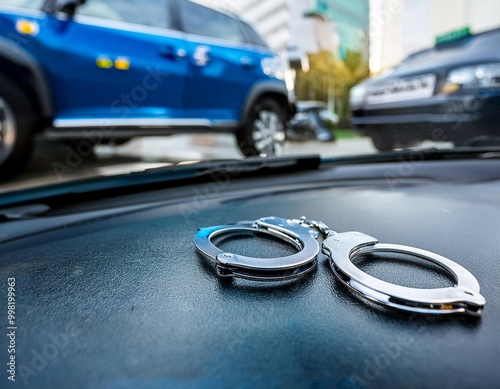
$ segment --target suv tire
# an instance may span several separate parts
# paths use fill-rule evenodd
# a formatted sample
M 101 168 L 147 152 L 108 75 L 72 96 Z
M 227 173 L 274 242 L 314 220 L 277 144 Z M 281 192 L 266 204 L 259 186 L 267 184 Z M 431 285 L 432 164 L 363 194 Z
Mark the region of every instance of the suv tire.
M 13 177 L 24 169 L 28 162 L 32 152 L 34 131 L 37 124 L 37 116 L 33 105 L 30 99 L 22 89 L 8 78 L 0 74 L 0 181 Z
M 373 136 L 372 139 L 373 146 L 379 151 L 390 151 L 394 150 L 397 146 L 395 139 L 390 138 L 385 136 Z
M 272 98 L 266 98 L 259 101 L 253 108 L 248 116 L 243 128 L 238 132 L 237 137 L 238 145 L 243 155 L 247 157 L 258 156 L 278 156 L 282 154 L 284 150 L 284 144 L 286 136 L 286 119 L 285 108 Z

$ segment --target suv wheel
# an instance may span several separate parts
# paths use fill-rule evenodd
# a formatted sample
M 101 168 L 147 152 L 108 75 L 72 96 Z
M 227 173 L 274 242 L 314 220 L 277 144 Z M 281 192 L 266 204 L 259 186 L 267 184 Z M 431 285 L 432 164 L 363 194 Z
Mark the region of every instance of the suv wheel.
M 375 136 L 377 137 L 372 137 L 372 142 L 375 148 L 379 151 L 391 151 L 397 148 L 397 144 L 396 140 L 385 136 Z
M 33 135 L 36 122 L 36 117 L 33 106 L 28 97 L 19 87 L 7 78 L 0 75 L 0 179 L 4 179 L 9 178 L 19 173 L 26 165 L 29 160 L 31 154 L 33 143 Z
M 247 157 L 258 156 L 280 156 L 284 150 L 284 144 L 286 136 L 286 122 L 284 108 L 274 100 L 269 98 L 266 98 L 257 103 L 252 110 L 243 128 L 237 135 L 238 145 L 242 153 Z

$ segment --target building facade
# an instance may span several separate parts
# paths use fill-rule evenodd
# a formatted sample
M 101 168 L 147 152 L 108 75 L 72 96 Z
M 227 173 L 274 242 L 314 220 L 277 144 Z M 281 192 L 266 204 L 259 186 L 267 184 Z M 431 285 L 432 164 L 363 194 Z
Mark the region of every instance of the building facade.
M 451 32 L 467 28 L 474 34 L 500 27 L 500 1 L 496 0 L 375 0 L 372 12 L 372 25 L 371 38 L 374 50 L 372 52 L 371 65 L 372 71 L 377 72 L 394 66 L 411 54 L 434 46 L 438 37 Z
M 254 27 L 263 37 L 274 51 L 281 53 L 286 50 L 291 38 L 292 20 L 292 16 L 293 0 L 240 0 L 238 3 L 238 12 L 242 18 L 251 23 Z
M 340 58 L 344 58 L 348 50 L 362 52 L 368 62 L 369 52 L 369 0 L 238 0 L 238 12 L 244 19 L 248 20 L 267 41 L 272 49 L 280 53 L 284 52 L 290 47 L 296 48 L 300 51 L 310 54 L 327 49 Z
M 358 52 L 362 53 L 367 63 L 369 59 L 370 13 L 370 4 L 369 0 L 316 0 L 313 9 L 308 13 L 312 15 L 319 15 L 333 23 L 334 35 L 334 41 L 337 45 L 337 58 L 344 59 L 348 51 Z

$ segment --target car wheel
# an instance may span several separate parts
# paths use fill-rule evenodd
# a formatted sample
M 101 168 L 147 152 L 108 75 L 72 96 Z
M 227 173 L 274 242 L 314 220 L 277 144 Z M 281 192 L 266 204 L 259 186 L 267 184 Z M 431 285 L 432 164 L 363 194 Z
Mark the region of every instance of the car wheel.
M 375 148 L 379 151 L 391 151 L 395 149 L 397 146 L 396 141 L 397 140 L 386 137 L 372 137 L 372 142 Z
M 34 130 L 37 122 L 34 108 L 29 98 L 20 87 L 19 87 L 9 79 L 0 75 L 0 178 L 2 180 L 13 177 L 24 169 L 31 155 L 33 144 L 33 140 Z
M 422 141 L 418 139 L 408 139 L 404 140 L 400 140 L 398 144 L 398 147 L 401 148 L 411 148 L 416 147 L 421 145 Z
M 243 154 L 248 157 L 257 156 L 280 156 L 284 150 L 284 144 L 286 136 L 286 122 L 284 108 L 274 100 L 268 98 L 262 100 L 255 105 L 250 114 L 244 126 L 237 135 L 238 146 Z
M 126 144 L 131 141 L 132 138 L 129 138 L 125 139 L 113 139 L 109 140 L 103 144 L 107 144 L 113 146 L 121 146 Z

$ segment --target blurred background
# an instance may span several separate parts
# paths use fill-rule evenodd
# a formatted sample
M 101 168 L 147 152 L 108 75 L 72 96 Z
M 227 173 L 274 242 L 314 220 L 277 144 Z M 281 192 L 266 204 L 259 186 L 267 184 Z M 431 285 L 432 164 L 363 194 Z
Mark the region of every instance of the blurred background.
M 355 129 L 352 122 L 351 89 L 367 78 L 381 74 L 397 66 L 414 53 L 434 47 L 442 40 L 446 41 L 453 34 L 478 34 L 500 27 L 500 1 L 494 0 L 197 0 L 202 4 L 236 14 L 254 27 L 285 64 L 287 85 L 296 98 L 298 111 L 288 127 L 285 155 L 320 154 L 325 157 L 373 153 L 377 151 L 371 139 Z M 227 159 L 242 158 L 230 134 L 206 135 L 187 134 L 166 137 L 134 139 L 124 145 L 101 145 L 68 174 L 56 174 L 51 166 L 51 162 L 68 158 L 64 145 L 40 143 L 27 169 L 19 176 L 0 184 L 1 191 L 98 175 L 109 175 L 211 159 Z M 418 147 L 446 147 L 446 142 L 436 143 L 431 139 L 425 139 Z
M 204 0 L 209 4 L 223 3 L 227 9 L 232 9 L 250 22 L 267 41 L 273 50 L 280 54 L 285 62 L 291 62 L 296 82 L 297 100 L 319 100 L 328 102 L 328 107 L 340 117 L 340 127 L 348 128 L 350 119 L 349 92 L 352 87 L 370 75 L 375 75 L 394 67 L 411 54 L 434 46 L 438 37 L 467 27 L 476 34 L 500 27 L 500 1 L 496 0 L 302 0 L 238 0 L 214 1 Z

